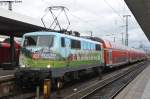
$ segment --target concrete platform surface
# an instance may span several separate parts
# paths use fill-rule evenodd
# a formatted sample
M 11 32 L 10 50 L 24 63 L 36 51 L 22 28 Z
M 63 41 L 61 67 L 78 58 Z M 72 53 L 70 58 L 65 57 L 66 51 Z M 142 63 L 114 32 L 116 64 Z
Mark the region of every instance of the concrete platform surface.
M 128 85 L 127 86 L 124 90 L 120 92 L 121 93 L 114 98 L 115 99 L 150 99 L 150 64 L 146 69 L 141 72 L 143 73 L 141 73 Z

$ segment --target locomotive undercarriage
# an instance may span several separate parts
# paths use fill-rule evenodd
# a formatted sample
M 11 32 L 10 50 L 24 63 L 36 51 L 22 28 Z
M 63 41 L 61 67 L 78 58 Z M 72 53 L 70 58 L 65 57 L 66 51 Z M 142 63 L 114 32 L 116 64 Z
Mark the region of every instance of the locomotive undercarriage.
M 57 74 L 57 76 L 52 75 L 54 71 L 55 70 L 47 69 L 22 69 L 18 70 L 15 74 L 16 80 L 15 80 L 17 85 L 23 88 L 35 88 L 37 86 L 42 86 L 44 81 L 44 79 L 50 79 L 52 84 L 52 88 L 55 89 L 57 88 L 58 83 L 61 83 L 61 87 L 62 86 L 66 83 L 73 81 L 75 81 L 85 78 L 85 75 L 92 76 L 99 75 L 99 78 L 103 77 L 102 76 L 102 68 L 98 67 L 92 67 L 94 68 L 85 69 L 74 71 L 67 72 L 63 74 L 62 72 L 59 76 Z

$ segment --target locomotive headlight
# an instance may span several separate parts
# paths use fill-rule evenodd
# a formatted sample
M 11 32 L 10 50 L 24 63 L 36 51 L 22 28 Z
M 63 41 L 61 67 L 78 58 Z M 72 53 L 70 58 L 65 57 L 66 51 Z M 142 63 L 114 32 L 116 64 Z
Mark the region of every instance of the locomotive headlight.
M 25 65 L 21 65 L 22 68 L 25 68 Z
M 50 63 L 48 66 L 47 64 L 47 68 L 51 68 L 51 67 Z

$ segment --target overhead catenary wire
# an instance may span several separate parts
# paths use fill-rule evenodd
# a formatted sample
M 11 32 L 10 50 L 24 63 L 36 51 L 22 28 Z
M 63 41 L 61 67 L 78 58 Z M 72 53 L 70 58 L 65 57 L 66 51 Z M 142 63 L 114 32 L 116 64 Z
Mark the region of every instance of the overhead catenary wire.
M 130 22 L 134 27 L 135 25 L 135 28 L 142 30 L 140 26 L 136 20 L 132 20 L 132 18 Z
M 107 2 L 109 1 L 104 0 L 105 4 L 117 15 L 120 19 L 119 21 L 121 21 L 121 23 L 124 23 L 124 21 L 123 17 L 116 9 L 112 7 L 110 3 Z M 121 5 L 121 4 L 118 0 L 116 2 L 119 4 L 117 5 Z M 117 28 L 116 31 L 118 30 Z M 119 25 L 119 27 L 120 27 L 120 26 Z M 120 29 L 119 30 L 120 32 Z M 118 33 L 117 32 L 117 34 L 118 34 Z
M 115 1 L 119 4 L 117 5 L 121 7 L 121 9 L 120 9 L 122 14 L 125 14 L 125 7 L 126 5 L 124 0 L 117 0 Z M 123 19 L 123 21 L 124 21 L 124 20 Z
M 118 11 L 115 10 L 115 8 L 112 7 L 109 2 L 109 4 L 107 0 L 104 0 L 104 1 L 112 10 L 115 13 L 117 14 L 117 16 L 119 16 L 123 22 L 124 24 L 124 20 L 123 17 L 118 13 Z M 125 9 L 127 9 L 124 4 L 123 13 L 125 13 Z M 115 0 L 118 1 L 118 4 L 120 4 L 120 2 L 118 0 Z M 125 4 L 125 3 L 124 3 Z M 132 20 L 133 21 L 133 20 Z M 134 22 L 133 22 L 134 23 Z
M 70 15 L 83 22 L 89 25 L 90 26 L 94 26 L 94 27 L 96 26 L 92 24 L 88 21 L 78 16 L 73 14 L 74 13 L 69 12 Z M 108 31 L 102 29 L 100 30 L 106 33 L 108 33 Z M 100 27 L 99 26 L 99 28 L 100 28 Z
M 73 16 L 74 17 L 75 17 L 81 21 L 83 21 L 87 23 L 89 22 L 81 18 L 76 15 L 74 15 L 74 14 L 70 12 L 69 14 Z
M 124 22 L 123 17 L 123 16 L 118 13 L 106 0 L 104 0 L 107 5 L 114 11 L 112 12 L 116 12 L 114 13 L 118 15 L 116 16 L 120 16 L 118 17 L 120 18 L 122 22 Z M 81 18 L 71 13 L 70 13 L 72 16 L 80 20 L 81 21 L 86 23 L 90 25 L 94 25 L 93 24 L 89 24 L 89 22 L 84 19 Z M 106 33 L 110 33 L 108 32 L 107 32 L 101 29 L 103 31 Z M 120 4 L 120 3 L 119 2 L 119 4 Z
M 120 0 L 116 0 L 116 1 L 120 7 L 122 4 L 120 2 Z M 121 1 L 122 1 L 123 0 L 121 0 Z
M 107 0 L 104 0 L 105 4 L 108 5 L 109 9 L 110 7 L 114 13 L 119 17 L 120 17 L 121 21 L 123 21 L 123 17 L 118 13 L 119 12 L 114 9 L 116 8 L 113 8 L 110 4 L 110 2 L 109 4 Z

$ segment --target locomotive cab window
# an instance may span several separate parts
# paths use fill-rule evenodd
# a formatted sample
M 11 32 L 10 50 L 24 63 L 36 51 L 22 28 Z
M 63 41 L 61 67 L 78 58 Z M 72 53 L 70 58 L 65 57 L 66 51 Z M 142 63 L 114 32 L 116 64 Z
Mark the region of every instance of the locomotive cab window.
M 96 50 L 101 50 L 101 46 L 98 44 L 96 44 Z
M 42 36 L 38 36 L 38 41 L 37 46 L 43 46 L 52 47 L 53 45 L 54 40 L 54 36 L 50 35 L 46 36 L 48 35 L 40 35 Z
M 45 35 L 42 35 L 38 36 L 26 36 L 24 42 L 24 46 L 23 44 L 24 47 L 31 46 L 41 46 L 52 47 L 53 46 L 54 36 L 48 35 L 49 36 Z
M 63 36 L 61 39 L 61 47 L 65 47 L 66 46 L 65 43 L 65 38 Z
M 25 36 L 24 44 L 25 48 L 27 46 L 36 46 L 37 42 L 37 36 L 27 36 L 26 38 Z
M 71 40 L 71 48 L 74 49 L 81 49 L 81 42 L 77 40 Z

